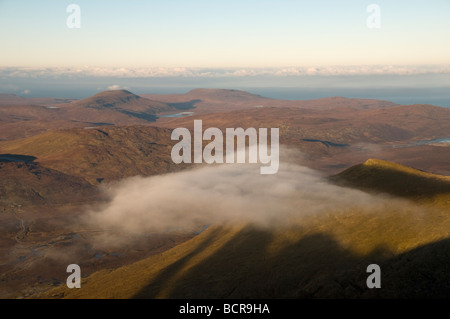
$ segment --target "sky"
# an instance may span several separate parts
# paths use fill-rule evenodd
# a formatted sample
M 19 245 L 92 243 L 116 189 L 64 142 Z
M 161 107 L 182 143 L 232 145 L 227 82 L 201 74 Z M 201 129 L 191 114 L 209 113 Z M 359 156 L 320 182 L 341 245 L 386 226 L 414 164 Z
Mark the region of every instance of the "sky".
M 274 98 L 307 99 L 334 96 L 386 99 L 399 103 L 426 103 L 450 107 L 450 0 L 177 0 L 0 0 L 0 93 L 11 93 L 26 97 L 48 96 L 74 98 L 84 98 L 104 90 L 115 88 L 126 89 L 138 94 L 151 93 L 184 93 L 195 88 L 219 88 L 240 89 Z M 68 9 L 73 3 L 80 8 L 79 20 L 74 19 L 76 12 Z
M 388 0 L 348 0 L 344 1 L 274 0 L 229 0 L 225 1 L 181 0 L 148 1 L 138 0 L 73 0 L 69 1 L 59 0 L 32 1 L 22 0 L 0 0 L 0 67 L 61 68 L 89 67 L 118 68 L 166 68 L 185 67 L 216 68 L 259 68 L 297 66 L 404 65 L 450 65 L 450 0 Z M 66 22 L 71 13 L 66 12 L 67 6 L 72 3 L 80 6 L 80 28 L 69 28 Z M 369 28 L 366 21 L 374 12 L 366 12 L 369 4 L 377 4 L 380 10 L 379 28 Z

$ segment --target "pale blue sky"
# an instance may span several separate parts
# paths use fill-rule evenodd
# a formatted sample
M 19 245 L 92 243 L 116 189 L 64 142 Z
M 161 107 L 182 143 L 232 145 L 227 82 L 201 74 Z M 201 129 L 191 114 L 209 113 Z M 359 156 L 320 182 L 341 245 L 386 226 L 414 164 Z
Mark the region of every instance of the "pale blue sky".
M 97 66 L 108 67 L 260 67 L 349 65 L 450 64 L 450 0 L 378 0 L 317 1 L 297 0 L 252 0 L 202 1 L 174 0 L 154 1 L 132 0 L 70 0 L 27 1 L 23 0 L 0 0 L 0 67 L 10 66 L 49 67 Z M 69 29 L 66 25 L 66 6 L 74 2 L 81 6 L 81 29 Z M 381 9 L 381 29 L 369 29 L 366 25 L 367 14 L 366 9 L 370 3 L 377 3 Z

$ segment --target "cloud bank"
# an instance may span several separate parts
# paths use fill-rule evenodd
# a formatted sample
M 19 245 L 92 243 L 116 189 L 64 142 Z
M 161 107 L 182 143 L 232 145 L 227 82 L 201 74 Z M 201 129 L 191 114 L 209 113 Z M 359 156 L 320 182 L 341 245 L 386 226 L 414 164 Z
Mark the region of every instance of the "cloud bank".
M 136 68 L 114 67 L 110 68 L 106 67 L 57 67 L 43 68 L 21 67 L 0 67 L 0 77 L 7 78 L 28 78 L 51 77 L 60 77 L 64 76 L 73 77 L 106 77 L 131 78 L 185 77 L 212 78 L 231 77 L 284 76 L 329 76 L 352 75 L 410 75 L 433 74 L 450 74 L 450 65 L 431 65 L 419 66 L 385 65 L 364 65 L 362 66 L 331 66 L 317 67 L 313 66 L 299 67 L 271 68 L 203 68 L 181 67 L 150 67 Z

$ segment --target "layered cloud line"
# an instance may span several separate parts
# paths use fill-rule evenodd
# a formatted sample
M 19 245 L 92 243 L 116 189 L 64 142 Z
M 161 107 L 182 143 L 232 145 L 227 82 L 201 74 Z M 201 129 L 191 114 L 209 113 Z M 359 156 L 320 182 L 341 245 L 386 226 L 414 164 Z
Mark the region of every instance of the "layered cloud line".
M 49 67 L 45 68 L 23 67 L 0 67 L 0 78 L 28 78 L 51 77 L 104 77 L 137 78 L 178 77 L 193 77 L 208 78 L 231 77 L 282 76 L 324 76 L 357 75 L 410 75 L 433 74 L 450 74 L 450 65 L 417 65 L 413 66 L 403 65 L 364 65 L 358 66 L 291 67 L 277 68 L 203 68 L 181 67 L 151 67 L 135 68 L 113 67 L 93 67 L 89 66 L 79 67 Z

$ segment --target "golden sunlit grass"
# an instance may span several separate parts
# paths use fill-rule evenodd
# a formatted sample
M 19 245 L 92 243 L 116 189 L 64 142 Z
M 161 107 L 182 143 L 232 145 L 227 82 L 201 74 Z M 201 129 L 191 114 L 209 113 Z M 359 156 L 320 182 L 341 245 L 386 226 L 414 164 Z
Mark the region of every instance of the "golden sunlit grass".
M 384 193 L 401 197 L 416 201 L 431 202 L 429 201 L 445 202 L 449 199 L 450 193 L 450 177 L 430 173 L 422 171 L 409 167 L 386 161 L 374 159 L 369 159 L 363 164 L 356 165 L 330 178 L 330 180 L 340 185 L 353 187 L 377 193 Z

